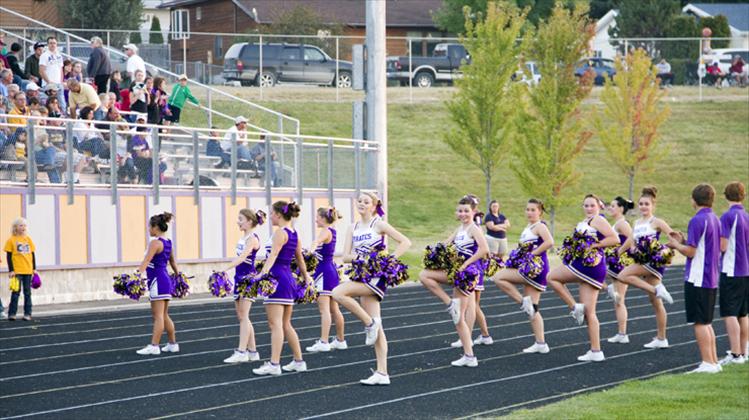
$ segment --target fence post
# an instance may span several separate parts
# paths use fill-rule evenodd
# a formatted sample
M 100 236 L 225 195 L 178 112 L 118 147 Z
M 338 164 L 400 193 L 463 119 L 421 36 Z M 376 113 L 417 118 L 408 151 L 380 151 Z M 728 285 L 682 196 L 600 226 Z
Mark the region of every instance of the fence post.
M 333 159 L 334 157 L 333 140 L 329 138 L 328 142 L 327 159 L 328 163 L 327 184 L 329 204 L 332 208 L 334 201 L 334 186 L 333 184 L 334 180 Z
M 262 74 L 263 68 L 263 37 L 261 34 L 259 37 L 259 64 L 257 78 L 257 83 L 260 89 L 260 98 L 262 101 L 263 97 Z
M 199 163 L 199 147 L 198 132 L 194 129 L 192 134 L 193 150 L 193 178 L 194 200 L 194 205 L 199 205 L 200 199 L 200 192 L 199 188 L 200 186 Z
M 30 119 L 26 119 L 27 141 L 27 164 L 26 162 L 27 170 L 27 179 L 29 198 L 30 204 L 35 204 L 36 172 L 36 168 L 34 144 L 35 144 L 34 121 Z
M 412 104 L 413 102 L 413 97 L 412 92 L 413 94 L 413 89 L 412 83 L 413 85 L 412 58 L 412 43 L 410 38 L 407 38 L 408 46 L 408 51 L 409 65 L 408 69 L 409 87 L 409 103 Z
M 152 161 L 152 171 L 153 197 L 153 201 L 155 205 L 159 205 L 160 181 L 160 163 L 159 159 L 160 149 L 160 141 L 158 128 L 154 127 L 151 132 L 152 136 L 153 149 L 151 157 Z
M 265 170 L 264 168 L 265 183 L 266 203 L 267 203 L 269 210 L 272 204 L 272 196 L 271 192 L 272 182 L 270 174 L 271 174 L 271 164 L 272 166 L 271 157 L 271 142 L 270 137 L 272 136 L 266 134 L 264 139 L 265 153 Z
M 118 190 L 117 191 L 118 183 L 118 175 L 117 152 L 117 127 L 113 124 L 109 125 L 110 131 L 110 177 L 111 199 L 112 206 L 117 204 Z
M 624 54 L 625 60 L 628 54 L 628 41 L 626 38 L 624 41 Z
M 336 69 L 334 81 L 335 88 L 336 94 L 336 102 L 339 102 L 339 82 L 338 84 L 339 76 L 339 42 L 340 36 L 336 36 L 335 40 L 336 56 Z
M 236 204 L 237 180 L 237 162 L 238 158 L 237 156 L 238 138 L 236 132 L 232 132 L 231 140 L 232 138 L 231 153 L 230 159 L 231 161 L 231 174 L 230 172 L 231 180 L 231 204 L 234 205 Z
M 107 31 L 106 34 L 106 44 L 108 49 L 111 48 L 110 35 L 110 31 Z
M 213 127 L 212 119 L 212 112 L 213 108 L 212 103 L 212 89 L 208 89 L 207 92 L 208 112 L 207 110 L 208 117 L 207 115 L 208 121 L 208 126 L 209 128 Z
M 296 137 L 296 147 L 298 150 L 296 155 L 297 159 L 296 165 L 296 179 L 297 187 L 298 203 L 301 205 L 303 201 L 303 167 L 302 169 L 303 161 L 303 141 L 300 137 Z
M 361 144 L 358 140 L 354 144 L 354 184 L 357 198 L 360 194 L 361 190 Z
M 74 178 L 74 171 L 73 150 L 74 150 L 72 142 L 73 136 L 73 123 L 69 120 L 66 124 L 65 140 L 66 160 L 67 188 L 68 204 L 73 204 Z

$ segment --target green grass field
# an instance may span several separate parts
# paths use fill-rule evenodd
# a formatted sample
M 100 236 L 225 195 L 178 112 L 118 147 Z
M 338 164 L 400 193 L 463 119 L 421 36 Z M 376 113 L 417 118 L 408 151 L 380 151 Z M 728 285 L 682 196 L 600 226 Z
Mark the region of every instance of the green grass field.
M 578 396 L 531 410 L 518 410 L 501 419 L 599 419 L 717 419 L 734 420 L 749 419 L 749 364 L 739 365 L 735 365 L 724 369 L 722 373 L 713 375 L 705 374 L 686 375 L 682 374 L 669 374 L 642 381 L 631 381 L 610 389 Z

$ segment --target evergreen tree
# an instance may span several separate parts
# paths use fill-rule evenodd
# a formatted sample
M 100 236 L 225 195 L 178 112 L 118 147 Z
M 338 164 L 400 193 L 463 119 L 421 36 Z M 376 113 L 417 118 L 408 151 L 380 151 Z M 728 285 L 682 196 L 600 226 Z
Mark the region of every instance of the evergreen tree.
M 105 1 L 95 0 L 57 0 L 58 10 L 63 19 L 64 26 L 70 28 L 93 29 L 113 29 L 136 30 L 140 27 L 143 6 L 141 0 L 109 0 Z M 110 42 L 113 46 L 126 41 L 127 34 L 112 32 L 110 36 Z M 106 39 L 106 30 L 94 34 Z
M 152 19 L 149 37 L 149 44 L 163 44 L 164 40 L 161 28 L 159 17 L 155 16 Z

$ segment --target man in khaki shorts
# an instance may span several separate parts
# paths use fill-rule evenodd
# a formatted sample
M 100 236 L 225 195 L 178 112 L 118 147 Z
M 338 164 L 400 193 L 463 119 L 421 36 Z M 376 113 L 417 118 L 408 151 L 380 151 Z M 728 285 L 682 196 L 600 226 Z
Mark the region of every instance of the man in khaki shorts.
M 495 200 L 491 200 L 489 207 L 489 213 L 485 216 L 484 223 L 487 230 L 487 234 L 486 238 L 488 243 L 489 249 L 492 254 L 496 254 L 503 258 L 508 255 L 508 242 L 506 236 L 507 231 L 510 227 L 510 222 L 504 215 L 499 212 L 500 208 L 499 203 Z

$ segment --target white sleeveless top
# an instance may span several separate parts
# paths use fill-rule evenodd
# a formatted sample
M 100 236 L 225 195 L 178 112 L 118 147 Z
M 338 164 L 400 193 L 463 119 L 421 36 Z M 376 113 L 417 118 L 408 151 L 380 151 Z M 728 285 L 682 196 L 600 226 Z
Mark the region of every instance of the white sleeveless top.
M 520 236 L 519 242 L 522 243 L 531 242 L 536 241 L 539 237 L 539 236 L 535 234 L 532 230 L 540 221 L 533 224 L 530 224 L 525 227 Z
M 352 246 L 353 250 L 356 254 L 363 255 L 368 253 L 377 246 L 384 244 L 384 240 L 383 236 L 377 233 L 374 228 L 374 225 L 380 220 L 379 217 L 374 217 L 368 224 L 364 225 L 359 222 L 355 222 L 352 234 Z
M 593 227 L 591 226 L 587 220 L 582 220 L 584 221 L 579 222 L 576 227 L 575 230 L 579 233 L 584 233 L 595 237 L 598 231 Z
M 642 237 L 649 236 L 654 236 L 658 234 L 657 230 L 653 228 L 651 224 L 655 217 L 652 217 L 646 221 L 642 222 L 638 220 L 633 228 L 633 238 L 636 240 Z
M 237 256 L 241 255 L 245 250 L 247 240 L 255 234 L 251 233 L 241 238 L 240 238 L 237 243 L 235 247 L 235 252 Z M 252 264 L 254 261 L 250 258 L 251 252 L 245 259 L 243 262 L 248 264 Z
M 468 229 L 465 229 L 461 226 L 454 237 L 453 242 L 459 253 L 464 255 L 468 255 L 472 256 L 475 252 L 474 249 L 476 245 L 476 241 L 473 237 L 469 235 Z

